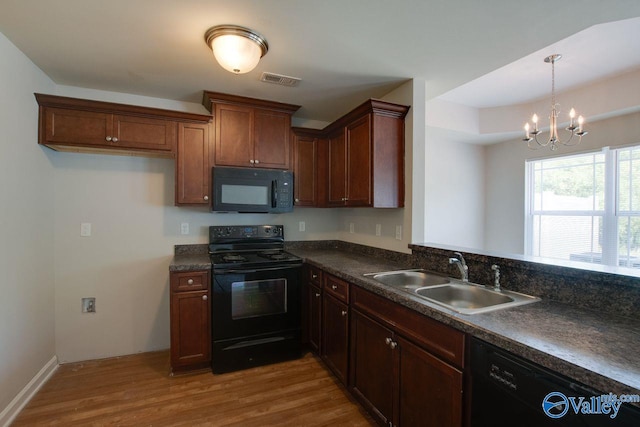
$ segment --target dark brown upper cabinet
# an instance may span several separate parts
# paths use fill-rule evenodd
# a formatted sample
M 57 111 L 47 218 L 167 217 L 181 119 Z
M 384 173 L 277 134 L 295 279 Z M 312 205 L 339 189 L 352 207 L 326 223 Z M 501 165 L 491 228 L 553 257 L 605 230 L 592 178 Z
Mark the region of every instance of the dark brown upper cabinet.
M 146 156 L 175 157 L 179 123 L 209 123 L 211 116 L 144 107 L 40 94 L 35 94 L 39 107 L 39 143 L 59 151 L 91 152 L 110 154 L 129 154 Z
M 281 169 L 291 169 L 291 116 L 300 106 L 206 91 L 204 91 L 203 105 L 212 113 L 215 124 L 214 163 L 219 166 L 250 167 Z

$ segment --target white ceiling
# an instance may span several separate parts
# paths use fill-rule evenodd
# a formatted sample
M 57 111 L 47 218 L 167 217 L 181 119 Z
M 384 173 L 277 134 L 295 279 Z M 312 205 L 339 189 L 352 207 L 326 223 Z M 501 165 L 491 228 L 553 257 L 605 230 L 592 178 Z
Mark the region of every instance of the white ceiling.
M 549 92 L 549 70 L 542 61 L 541 49 L 597 24 L 640 16 L 640 0 L 539 0 L 532 2 L 505 0 L 261 0 L 55 0 L 0 0 L 0 31 L 58 84 L 145 95 L 182 101 L 199 102 L 205 89 L 302 105 L 296 117 L 331 121 L 369 97 L 379 97 L 411 78 L 425 79 L 429 98 L 435 97 L 507 65 L 497 77 L 487 77 L 482 89 L 474 88 L 446 95 L 459 102 L 480 106 L 523 101 Z M 565 56 L 556 69 L 558 86 L 602 77 L 615 71 L 615 61 L 600 60 L 606 49 L 633 38 L 635 44 L 619 53 L 619 59 L 638 65 L 638 21 L 634 20 L 614 42 L 606 42 L 602 33 L 592 34 L 585 45 L 561 49 Z M 235 24 L 250 27 L 268 38 L 270 50 L 254 71 L 243 75 L 232 75 L 218 66 L 204 41 L 204 33 L 209 27 L 220 24 Z M 302 78 L 302 83 L 296 89 L 258 82 L 263 70 Z M 532 85 L 521 70 L 530 71 L 532 76 L 543 75 L 541 89 L 534 90 Z M 532 61 L 508 65 L 523 57 Z M 512 80 L 516 86 L 508 91 L 506 82 Z M 605 49 L 593 51 L 594 44 Z
M 443 94 L 439 98 L 443 100 L 477 108 L 487 108 L 524 103 L 543 97 L 549 97 L 551 90 L 551 65 L 544 62 L 544 58 L 557 53 L 563 56 L 555 65 L 555 85 L 558 93 L 640 68 L 640 17 L 593 26 L 557 42 Z

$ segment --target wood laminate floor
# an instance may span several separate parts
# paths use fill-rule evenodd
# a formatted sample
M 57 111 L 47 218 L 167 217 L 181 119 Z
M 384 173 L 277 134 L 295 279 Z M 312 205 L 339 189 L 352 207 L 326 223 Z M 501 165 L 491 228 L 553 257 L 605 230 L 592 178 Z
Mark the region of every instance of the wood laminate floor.
M 62 365 L 18 416 L 12 426 L 56 425 L 190 426 L 374 426 L 373 421 L 315 356 L 309 354 L 298 360 L 219 375 L 206 372 L 169 377 L 168 351 L 163 351 L 122 357 Z

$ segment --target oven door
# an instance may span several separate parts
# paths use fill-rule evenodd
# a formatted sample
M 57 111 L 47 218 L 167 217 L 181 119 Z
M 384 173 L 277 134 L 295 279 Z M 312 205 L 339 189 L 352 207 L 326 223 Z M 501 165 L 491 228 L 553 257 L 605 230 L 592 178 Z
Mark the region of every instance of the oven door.
M 301 293 L 300 289 L 301 277 L 301 266 L 283 266 L 278 267 L 255 269 L 234 269 L 222 270 L 214 269 L 212 288 L 212 335 L 213 341 L 252 336 L 274 332 L 299 329 L 301 316 L 300 311 Z

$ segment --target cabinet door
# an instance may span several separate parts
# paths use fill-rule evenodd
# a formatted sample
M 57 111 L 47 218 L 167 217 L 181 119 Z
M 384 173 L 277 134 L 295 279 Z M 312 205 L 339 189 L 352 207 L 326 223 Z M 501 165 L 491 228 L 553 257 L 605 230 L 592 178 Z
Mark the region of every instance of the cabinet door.
M 193 292 L 172 292 L 171 297 L 171 365 L 174 370 L 195 365 L 199 366 L 206 365 L 210 360 L 211 341 L 210 336 L 210 304 L 208 291 L 195 291 Z
M 221 104 L 215 104 L 215 121 L 216 125 L 215 138 L 215 165 L 228 166 L 249 167 L 253 165 L 252 160 L 254 160 L 253 153 L 253 109 L 246 107 Z
M 177 122 L 172 120 L 156 119 L 124 115 L 113 115 L 113 126 L 111 134 L 113 146 L 117 147 L 155 150 L 172 151 L 176 147 L 177 131 Z
M 308 289 L 308 305 L 309 309 L 308 316 L 308 339 L 310 348 L 317 353 L 320 351 L 321 347 L 322 313 L 322 296 L 321 289 L 313 284 L 309 284 Z
M 56 144 L 72 144 L 106 146 L 110 146 L 111 142 L 106 139 L 110 135 L 112 126 L 112 115 L 110 114 L 46 107 L 44 129 L 39 131 L 44 132 L 44 142 Z
M 399 352 L 399 366 L 398 379 L 399 401 L 398 410 L 394 422 L 401 426 L 411 426 L 420 425 L 450 427 L 462 425 L 462 409 L 463 387 L 462 372 L 437 358 L 425 350 L 399 337 L 396 340 L 398 345 L 395 351 Z
M 346 126 L 347 175 L 346 182 L 347 187 L 346 194 L 346 206 L 372 206 L 372 186 L 371 172 L 372 162 L 371 139 L 371 115 L 367 115 Z
M 176 205 L 189 204 L 208 204 L 209 200 L 211 173 L 209 158 L 209 138 L 210 126 L 206 124 L 179 123 L 176 164 L 176 188 L 175 193 Z
M 347 177 L 346 160 L 346 144 L 344 131 L 341 130 L 339 133 L 335 134 L 329 138 L 328 173 L 329 188 L 328 195 L 328 206 L 344 206 L 346 198 L 346 181 Z
M 316 194 L 317 176 L 317 162 L 316 164 L 318 139 L 313 137 L 299 136 L 295 136 L 293 147 L 294 158 L 293 162 L 294 180 L 294 200 L 296 206 L 317 206 Z
M 393 339 L 393 332 L 354 309 L 352 317 L 352 329 L 351 368 L 350 381 L 353 393 L 359 400 L 379 422 L 386 425 L 392 420 L 394 393 L 394 353 L 390 345 Z
M 323 296 L 322 339 L 322 344 L 321 348 L 322 356 L 326 363 L 340 380 L 345 384 L 347 383 L 348 365 L 348 348 L 349 350 L 348 335 L 349 325 L 348 306 L 325 292 Z
M 252 158 L 256 167 L 282 169 L 290 169 L 290 115 L 285 113 L 256 109 L 254 112 L 254 153 Z

